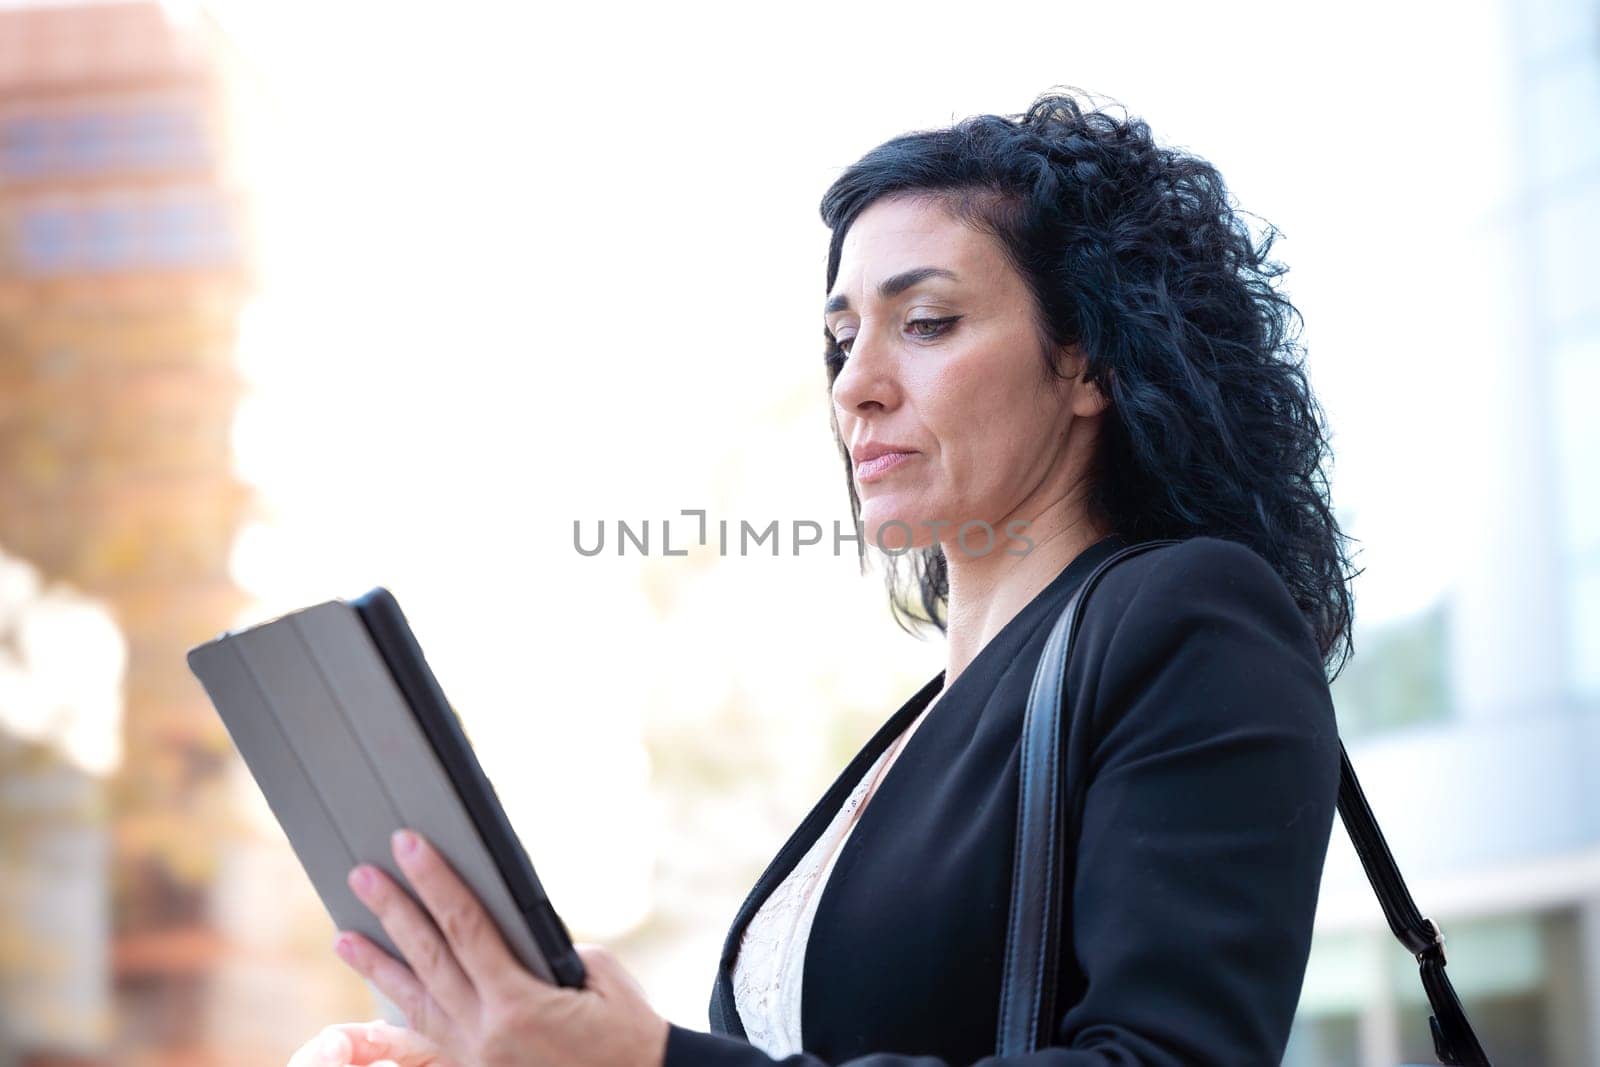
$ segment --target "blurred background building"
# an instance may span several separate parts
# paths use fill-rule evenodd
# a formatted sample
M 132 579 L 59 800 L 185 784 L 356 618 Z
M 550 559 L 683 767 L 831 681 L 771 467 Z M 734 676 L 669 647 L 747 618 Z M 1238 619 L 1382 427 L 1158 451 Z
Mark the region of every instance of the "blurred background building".
M 1422 913 L 1438 921 L 1446 938 L 1447 970 L 1486 1048 L 1499 1064 L 1600 1064 L 1600 792 L 1594 781 L 1600 757 L 1600 432 L 1592 406 L 1600 391 L 1600 40 L 1600 6 L 1589 0 L 1547 0 L 1503 11 L 1513 116 L 1509 193 L 1474 230 L 1495 299 L 1459 308 L 1493 340 L 1491 420 L 1475 430 L 1489 445 L 1474 478 L 1480 489 L 1435 536 L 1473 546 L 1451 592 L 1425 612 L 1357 634 L 1356 655 L 1333 689 L 1348 752 Z M 1336 825 L 1290 1065 L 1434 1062 L 1426 1002 L 1414 963 L 1392 938 L 1341 824 Z
M 0 808 L 6 857 L 0 884 L 12 906 L 0 910 L 0 1007 L 7 1049 L 23 1063 L 220 1063 L 204 1034 L 206 985 L 230 951 L 208 904 L 222 850 L 236 834 L 220 783 L 231 749 L 212 711 L 187 678 L 183 654 L 196 635 L 225 629 L 244 601 L 227 570 L 232 542 L 249 497 L 231 471 L 230 438 L 239 379 L 233 360 L 241 303 L 252 286 L 248 216 L 231 148 L 229 49 L 213 23 L 147 2 L 0 9 L 0 549 L 16 558 L 0 596 L 13 681 L 0 696 Z M 85 626 L 53 625 L 50 604 L 70 597 L 108 612 L 119 642 L 85 642 Z M 100 715 L 92 744 L 62 727 L 89 714 L 81 679 L 107 678 L 119 715 Z M 6 738 L 5 723 L 25 719 L 31 736 Z
M 1386 9 L 1324 25 L 1243 3 L 1229 19 L 1167 11 L 1175 44 L 1126 45 L 1111 7 L 1062 12 L 1060 44 L 1043 31 L 930 64 L 938 20 L 908 28 L 852 8 L 861 36 L 932 32 L 927 48 L 897 48 L 846 83 L 832 77 L 748 98 L 729 87 L 777 76 L 801 48 L 682 63 L 700 41 L 694 11 L 641 10 L 632 36 L 499 7 L 427 10 L 326 3 L 47 3 L 0 6 L 0 1066 L 277 1067 L 315 1028 L 380 1006 L 330 954 L 333 930 L 198 686 L 187 676 L 185 649 L 223 629 L 382 581 L 397 590 L 542 876 L 579 940 L 605 940 L 641 979 L 658 1008 L 688 1026 L 704 1026 L 717 951 L 738 902 L 807 809 L 884 716 L 943 665 L 889 624 L 876 579 L 856 577 L 850 560 L 578 557 L 569 543 L 573 519 L 847 520 L 812 341 L 824 235 L 815 198 L 840 165 L 899 130 L 953 118 L 917 96 L 996 110 L 1068 80 L 1147 111 L 1158 135 L 1217 161 L 1242 200 L 1303 242 L 1289 250 L 1311 361 L 1345 462 L 1333 495 L 1371 551 L 1371 572 L 1357 580 L 1356 654 L 1333 689 L 1347 748 L 1422 911 L 1446 933 L 1449 972 L 1497 1063 L 1581 1065 L 1600 1062 L 1600 798 L 1586 769 L 1600 758 L 1600 9 L 1592 0 Z M 1336 824 L 1289 1067 L 1432 1061 L 1427 1006 L 1411 959 L 1391 937 L 1342 827 Z M 1251 33 L 1286 64 L 1264 100 L 1253 64 L 1238 80 L 1207 60 Z M 1459 557 L 1439 591 L 1375 611 L 1426 557 Z M 258 62 L 286 119 L 260 140 L 243 117 Z M 638 84 L 653 84 L 673 122 L 635 124 L 615 146 L 615 116 L 636 114 Z M 1421 536 L 1382 525 L 1441 501 Z M 584 795 L 583 818 L 543 819 L 553 800 Z M 686 319 L 680 303 L 691 280 L 711 309 Z M 529 751 L 582 753 L 525 774 Z M 1407 300 L 1372 301 L 1370 271 Z

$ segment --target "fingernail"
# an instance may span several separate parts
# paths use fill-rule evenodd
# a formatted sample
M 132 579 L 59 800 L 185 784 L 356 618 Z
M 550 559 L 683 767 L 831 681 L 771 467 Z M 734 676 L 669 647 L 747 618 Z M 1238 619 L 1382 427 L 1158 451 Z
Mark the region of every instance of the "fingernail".
M 335 940 L 334 949 L 341 958 L 348 962 L 353 962 L 354 948 L 352 939 L 341 933 Z M 341 1039 L 340 1035 L 333 1035 L 334 1038 Z
M 359 894 L 364 894 L 373 887 L 374 881 L 370 868 L 363 866 L 359 866 L 350 873 L 350 886 Z
M 394 845 L 400 853 L 408 856 L 414 854 L 417 846 L 417 836 L 408 830 L 399 830 L 394 833 Z

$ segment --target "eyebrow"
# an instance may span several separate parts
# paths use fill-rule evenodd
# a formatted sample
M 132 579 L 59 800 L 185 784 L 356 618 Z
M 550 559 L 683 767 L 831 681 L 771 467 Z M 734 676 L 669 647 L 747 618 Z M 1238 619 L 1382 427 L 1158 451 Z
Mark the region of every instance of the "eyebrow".
M 879 284 L 878 293 L 880 299 L 890 299 L 917 284 L 929 278 L 938 277 L 959 282 L 959 278 L 954 272 L 940 267 L 925 266 L 910 269 L 889 277 Z M 851 309 L 847 295 L 840 293 L 829 298 L 825 304 L 824 315 L 839 311 Z

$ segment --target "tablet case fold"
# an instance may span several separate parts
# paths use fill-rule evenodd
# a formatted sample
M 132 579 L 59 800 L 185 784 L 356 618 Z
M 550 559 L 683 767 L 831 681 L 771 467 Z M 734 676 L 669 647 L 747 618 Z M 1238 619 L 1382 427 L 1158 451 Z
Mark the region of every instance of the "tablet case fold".
M 380 587 L 350 602 L 330 600 L 243 631 L 227 633 L 190 651 L 187 657 L 338 929 L 359 931 L 400 960 L 405 959 L 345 881 L 349 869 L 363 862 L 378 866 L 409 891 L 409 884 L 393 862 L 389 841 L 393 830 L 411 826 L 430 840 L 484 904 L 516 957 L 539 978 L 569 987 L 584 985 L 584 967 L 490 784 L 392 595 Z

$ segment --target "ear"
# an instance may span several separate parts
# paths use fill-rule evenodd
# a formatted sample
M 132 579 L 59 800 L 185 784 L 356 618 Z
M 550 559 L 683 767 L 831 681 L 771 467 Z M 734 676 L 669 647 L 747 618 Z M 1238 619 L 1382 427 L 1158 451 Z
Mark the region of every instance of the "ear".
M 1097 385 L 1083 380 L 1088 357 L 1076 346 L 1066 346 L 1061 350 L 1062 372 L 1066 380 L 1059 384 L 1068 391 L 1068 400 L 1072 414 L 1078 417 L 1092 417 L 1103 413 L 1110 405 L 1110 397 Z M 1108 378 L 1113 372 L 1107 369 L 1106 374 Z

